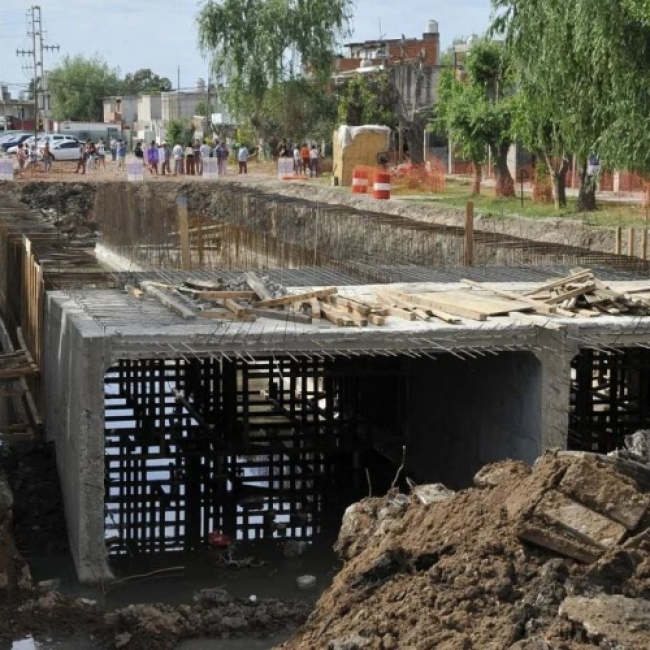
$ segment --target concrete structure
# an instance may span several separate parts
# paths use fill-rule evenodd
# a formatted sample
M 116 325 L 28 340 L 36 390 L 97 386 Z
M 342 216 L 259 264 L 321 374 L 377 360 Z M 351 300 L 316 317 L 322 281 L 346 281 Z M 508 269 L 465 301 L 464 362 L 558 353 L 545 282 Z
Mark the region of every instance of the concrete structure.
M 524 323 L 505 317 L 490 318 L 486 323 L 464 320 L 458 326 L 437 322 L 407 322 L 389 318 L 386 327 L 342 329 L 326 323 L 315 325 L 286 324 L 262 319 L 255 323 L 221 324 L 202 319 L 186 320 L 154 299 L 139 300 L 118 290 L 86 291 L 80 293 L 52 292 L 47 296 L 45 346 L 46 430 L 57 445 L 72 554 L 81 580 L 91 582 L 110 578 L 105 543 L 104 501 L 105 453 L 104 442 L 105 416 L 105 374 L 120 360 L 165 359 L 188 366 L 192 359 L 237 360 L 251 368 L 261 358 L 330 359 L 336 368 L 337 359 L 354 358 L 371 366 L 380 354 L 392 361 L 403 388 L 405 417 L 394 423 L 407 442 L 406 472 L 419 480 L 443 481 L 456 488 L 468 485 L 474 472 L 487 462 L 513 457 L 532 462 L 544 449 L 567 446 L 572 360 L 584 345 L 627 347 L 650 341 L 650 318 L 604 317 L 598 319 L 533 317 Z M 388 445 L 397 385 L 374 371 L 362 401 L 387 430 L 376 446 Z M 452 284 L 403 285 L 406 291 L 436 291 L 460 288 Z M 341 293 L 362 299 L 373 296 L 373 287 L 355 286 L 341 289 Z M 519 291 L 533 289 L 534 284 L 493 285 Z M 611 283 L 616 290 L 625 286 Z
M 339 181 L 340 186 L 351 186 L 354 168 L 359 165 L 374 167 L 378 166 L 378 155 L 388 152 L 390 141 L 390 129 L 384 126 L 370 125 L 356 127 L 341 126 L 334 134 L 333 141 L 334 145 L 333 156 L 333 174 Z M 372 178 L 369 185 L 372 192 Z
M 161 118 L 163 122 L 180 119 L 190 119 L 197 114 L 197 107 L 200 103 L 207 104 L 208 99 L 207 92 L 203 91 L 196 91 L 184 92 L 173 91 L 171 92 L 163 92 L 161 95 Z

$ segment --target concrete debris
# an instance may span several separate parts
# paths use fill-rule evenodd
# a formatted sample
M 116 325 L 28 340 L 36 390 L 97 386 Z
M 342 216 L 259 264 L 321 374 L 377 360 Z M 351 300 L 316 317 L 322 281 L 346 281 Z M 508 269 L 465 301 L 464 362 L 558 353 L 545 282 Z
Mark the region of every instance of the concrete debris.
M 600 643 L 600 647 L 627 649 L 641 649 L 650 647 L 650 602 L 644 599 L 630 598 L 619 595 L 608 595 L 602 594 L 594 598 L 582 597 L 569 597 L 564 600 L 559 610 L 560 615 L 583 628 L 589 639 Z
M 395 494 L 369 498 L 347 508 L 336 547 L 346 562 L 330 589 L 323 593 L 313 614 L 297 634 L 283 646 L 284 650 L 311 650 L 315 648 L 423 648 L 480 650 L 586 650 L 590 648 L 636 650 L 647 648 L 650 635 L 650 519 L 647 515 L 647 491 L 605 458 L 593 454 L 563 455 L 548 452 L 532 468 L 510 460 L 485 468 L 475 476 L 477 487 L 452 494 L 434 486 L 448 498 L 424 504 L 414 493 L 405 508 Z
M 315 587 L 317 581 L 315 576 L 311 575 L 306 575 L 300 576 L 296 579 L 297 586 L 301 589 L 310 589 Z
M 412 491 L 414 498 L 419 502 L 425 505 L 438 502 L 444 501 L 451 498 L 456 493 L 439 483 L 435 484 L 423 485 L 416 486 Z
M 631 460 L 643 464 L 650 465 L 650 430 L 640 430 L 633 434 L 624 437 L 624 441 L 625 445 L 624 449 L 615 450 L 609 454 L 610 457 L 621 458 Z

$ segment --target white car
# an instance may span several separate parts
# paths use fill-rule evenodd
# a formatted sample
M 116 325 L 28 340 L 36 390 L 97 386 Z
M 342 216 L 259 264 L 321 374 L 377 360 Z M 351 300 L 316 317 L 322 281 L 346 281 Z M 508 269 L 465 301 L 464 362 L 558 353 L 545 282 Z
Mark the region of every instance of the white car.
M 80 142 L 75 139 L 56 142 L 50 145 L 50 152 L 54 161 L 77 161 L 80 156 Z M 38 154 L 38 158 L 42 160 L 42 148 L 40 148 Z
M 72 142 L 79 146 L 79 140 L 73 136 L 54 134 L 48 135 L 40 135 L 38 141 L 38 149 L 40 150 L 44 147 L 46 142 L 49 141 L 51 149 L 56 144 L 70 142 Z M 32 136 L 24 141 L 23 146 L 28 152 L 35 142 L 34 136 Z M 6 153 L 10 155 L 16 154 L 17 146 L 8 148 Z

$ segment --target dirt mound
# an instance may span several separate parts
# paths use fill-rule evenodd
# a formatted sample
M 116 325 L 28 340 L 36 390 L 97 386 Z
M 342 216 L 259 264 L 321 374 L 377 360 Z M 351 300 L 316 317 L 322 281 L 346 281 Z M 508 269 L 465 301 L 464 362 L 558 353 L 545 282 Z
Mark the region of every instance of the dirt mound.
M 505 462 L 483 469 L 477 477 L 478 487 L 426 504 L 419 498 L 392 493 L 383 499 L 368 499 L 348 510 L 336 548 L 347 562 L 329 590 L 324 593 L 307 624 L 283 647 L 287 650 L 341 649 L 406 650 L 432 649 L 445 650 L 574 650 L 597 647 L 636 650 L 650 647 L 650 518 L 646 513 L 648 497 L 610 462 L 592 457 L 547 454 L 531 469 L 521 463 Z M 630 625 L 611 623 L 630 619 Z

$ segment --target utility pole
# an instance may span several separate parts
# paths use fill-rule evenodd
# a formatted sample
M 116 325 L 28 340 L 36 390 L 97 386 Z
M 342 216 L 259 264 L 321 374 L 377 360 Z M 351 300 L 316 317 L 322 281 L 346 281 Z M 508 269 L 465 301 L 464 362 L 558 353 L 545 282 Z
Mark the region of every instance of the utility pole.
M 33 69 L 34 131 L 35 141 L 38 134 L 39 110 L 39 91 L 42 95 L 43 113 L 45 116 L 49 108 L 49 100 L 46 91 L 47 91 L 44 67 L 44 51 L 57 51 L 61 48 L 57 45 L 46 45 L 43 38 L 44 34 L 43 29 L 41 7 L 35 4 L 27 11 L 28 27 L 27 35 L 32 38 L 32 50 L 16 50 L 17 56 L 24 56 L 31 57 Z M 46 123 L 45 127 L 47 132 L 48 127 Z M 44 118 L 44 123 L 48 121 Z M 41 87 L 39 90 L 39 83 Z

